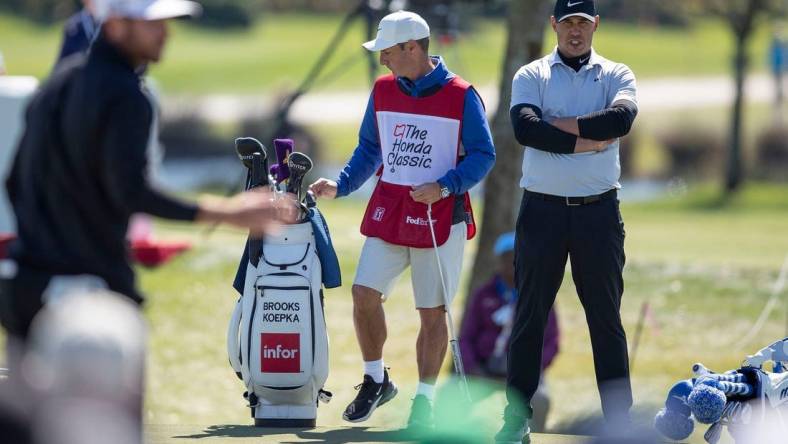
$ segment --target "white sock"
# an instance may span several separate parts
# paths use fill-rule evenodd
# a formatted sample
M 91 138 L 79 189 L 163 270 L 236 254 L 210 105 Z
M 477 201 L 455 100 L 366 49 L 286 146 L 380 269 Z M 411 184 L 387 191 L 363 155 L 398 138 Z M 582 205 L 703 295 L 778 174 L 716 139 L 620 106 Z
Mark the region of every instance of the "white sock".
M 383 382 L 384 378 L 384 363 L 383 359 L 373 361 L 364 361 L 364 374 L 371 376 L 375 382 L 379 384 Z
M 417 388 L 416 395 L 424 395 L 428 400 L 433 401 L 434 398 L 435 386 L 434 384 L 430 384 L 419 382 Z

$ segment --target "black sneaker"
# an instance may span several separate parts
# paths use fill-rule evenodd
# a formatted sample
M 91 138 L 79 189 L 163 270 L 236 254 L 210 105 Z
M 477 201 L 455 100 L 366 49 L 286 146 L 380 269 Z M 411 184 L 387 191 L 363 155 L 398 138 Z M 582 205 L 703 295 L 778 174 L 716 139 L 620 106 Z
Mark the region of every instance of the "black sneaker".
M 532 415 L 530 409 L 524 412 L 515 412 L 511 406 L 507 406 L 504 412 L 504 423 L 494 439 L 496 444 L 529 444 L 530 440 L 529 419 Z
M 364 375 L 363 382 L 355 387 L 359 392 L 356 397 L 348 406 L 343 414 L 343 419 L 349 422 L 361 422 L 367 420 L 375 409 L 389 401 L 395 397 L 398 391 L 396 386 L 390 379 L 387 370 L 384 370 L 384 379 L 382 383 L 375 383 L 373 379 L 370 375 Z
M 415 432 L 428 432 L 434 429 L 433 409 L 430 401 L 425 395 L 416 395 L 413 400 L 410 413 L 407 424 L 407 430 Z

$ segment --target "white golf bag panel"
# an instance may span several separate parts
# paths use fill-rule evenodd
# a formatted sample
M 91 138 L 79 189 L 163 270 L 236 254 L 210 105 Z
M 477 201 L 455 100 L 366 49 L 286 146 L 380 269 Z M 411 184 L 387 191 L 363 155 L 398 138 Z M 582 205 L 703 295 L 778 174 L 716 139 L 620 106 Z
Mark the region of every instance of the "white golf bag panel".
M 241 351 L 239 341 L 239 329 L 242 311 L 241 296 L 235 306 L 229 322 L 227 334 L 227 349 L 230 365 L 239 377 L 241 377 L 242 370 L 241 361 Z
M 256 419 L 316 419 L 316 401 L 328 375 L 328 340 L 321 296 L 321 266 L 316 250 L 312 224 L 306 223 L 286 226 L 276 235 L 267 236 L 263 242 L 262 253 L 256 268 L 250 261 L 247 265 L 244 291 L 234 312 L 228 332 L 228 352 L 232 367 L 240 374 L 249 394 L 250 403 Z
M 784 409 L 788 408 L 788 372 L 782 373 L 761 373 L 761 392 L 760 397 L 768 400 L 772 409 Z

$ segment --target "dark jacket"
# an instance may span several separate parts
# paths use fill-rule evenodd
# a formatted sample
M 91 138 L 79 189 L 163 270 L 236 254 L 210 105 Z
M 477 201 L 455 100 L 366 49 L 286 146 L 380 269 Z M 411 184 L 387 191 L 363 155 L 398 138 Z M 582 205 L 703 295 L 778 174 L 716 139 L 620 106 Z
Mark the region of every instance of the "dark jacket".
M 496 275 L 489 281 L 475 292 L 467 306 L 462 322 L 459 340 L 464 367 L 470 375 L 489 376 L 487 370 L 487 361 L 492 355 L 495 348 L 496 341 L 503 329 L 500 325 L 496 324 L 493 319 L 493 314 L 507 303 L 499 290 L 497 280 L 501 279 Z M 541 364 L 542 370 L 548 367 L 557 355 L 559 346 L 559 329 L 555 311 L 553 308 L 549 313 L 543 344 L 542 360 Z
M 17 219 L 18 239 L 11 247 L 10 254 L 20 265 L 51 274 L 93 274 L 106 280 L 110 289 L 140 301 L 129 262 L 125 236 L 130 215 L 140 212 L 175 220 L 194 220 L 198 208 L 174 200 L 153 189 L 147 181 L 148 149 L 154 110 L 133 67 L 114 47 L 99 37 L 88 57 L 69 57 L 53 74 L 32 99 L 26 114 L 26 127 L 7 182 L 8 195 Z

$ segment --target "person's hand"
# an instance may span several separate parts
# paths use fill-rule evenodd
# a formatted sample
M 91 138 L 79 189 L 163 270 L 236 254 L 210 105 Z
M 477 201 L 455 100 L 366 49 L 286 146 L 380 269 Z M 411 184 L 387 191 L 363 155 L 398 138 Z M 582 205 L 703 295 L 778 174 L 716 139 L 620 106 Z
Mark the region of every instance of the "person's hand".
M 577 138 L 575 149 L 575 153 L 595 152 L 599 152 L 603 151 L 611 144 L 616 140 L 614 139 L 603 141 L 599 141 L 588 139 L 581 138 Z
M 337 183 L 331 180 L 323 178 L 321 178 L 309 186 L 309 190 L 314 194 L 316 198 L 323 198 L 334 199 L 337 194 Z
M 247 229 L 255 236 L 260 236 L 266 233 L 275 232 L 281 224 L 287 224 L 294 223 L 298 216 L 298 207 L 292 198 L 277 198 L 273 193 L 261 189 L 251 190 L 226 199 L 206 198 L 201 201 L 197 220 L 202 221 L 224 223 Z
M 413 187 L 410 195 L 414 201 L 429 205 L 441 200 L 441 187 L 439 183 L 435 182 Z

